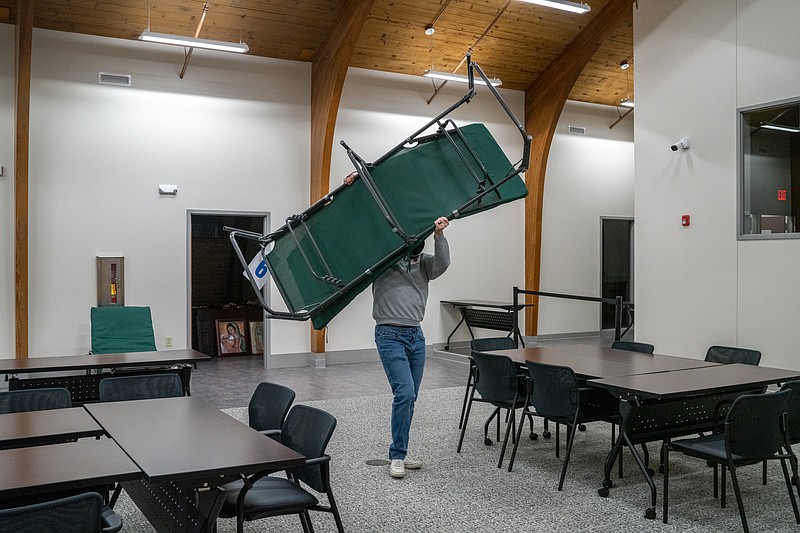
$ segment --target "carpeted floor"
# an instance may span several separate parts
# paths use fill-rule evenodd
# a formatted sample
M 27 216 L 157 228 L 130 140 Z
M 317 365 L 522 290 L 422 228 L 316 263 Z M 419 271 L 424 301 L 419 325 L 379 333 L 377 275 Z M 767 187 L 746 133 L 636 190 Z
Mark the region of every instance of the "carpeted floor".
M 725 532 L 742 530 L 732 489 L 729 485 L 729 506 L 723 510 L 712 496 L 712 470 L 699 461 L 671 454 L 670 498 L 670 525 L 661 523 L 662 476 L 656 475 L 659 496 L 656 520 L 647 520 L 642 516 L 649 503 L 649 492 L 630 455 L 625 456 L 626 477 L 617 480 L 609 498 L 602 498 L 596 493 L 602 479 L 602 466 L 611 438 L 608 424 L 591 424 L 586 432 L 578 432 L 563 492 L 556 491 L 562 460 L 554 456 L 555 438 L 532 441 L 524 437 L 512 472 L 496 468 L 500 445 L 483 445 L 483 421 L 491 409 L 484 404 L 475 403 L 461 454 L 455 452 L 459 436 L 458 419 L 463 391 L 462 387 L 423 391 L 417 403 L 411 438 L 412 453 L 426 461 L 423 469 L 409 472 L 405 479 L 390 479 L 386 467 L 368 466 L 366 460 L 386 457 L 389 440 L 389 415 L 391 400 L 389 395 L 307 402 L 335 414 L 339 423 L 329 446 L 333 485 L 347 532 L 451 532 L 592 531 Z M 800 524 L 796 526 L 778 462 L 770 464 L 769 485 L 760 484 L 761 465 L 740 469 L 740 482 L 750 527 L 753 531 L 800 531 Z M 115 508 L 125 522 L 124 532 L 149 532 L 155 531 L 124 494 Z M 278 517 L 245 524 L 248 532 L 302 531 L 298 517 Z M 326 513 L 311 514 L 317 532 L 336 531 L 333 519 Z M 235 520 L 219 519 L 219 533 L 236 531 Z M 246 420 L 246 408 L 225 410 L 239 420 Z M 657 445 L 650 446 L 651 454 L 657 458 Z M 535 430 L 541 433 L 541 422 L 535 422 Z

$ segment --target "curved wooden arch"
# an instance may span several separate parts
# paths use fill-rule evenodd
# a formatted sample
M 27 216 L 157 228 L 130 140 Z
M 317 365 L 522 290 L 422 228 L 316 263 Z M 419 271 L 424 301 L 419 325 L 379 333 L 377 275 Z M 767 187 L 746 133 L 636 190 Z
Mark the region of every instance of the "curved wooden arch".
M 525 130 L 532 135 L 531 161 L 526 177 L 529 194 L 525 202 L 525 288 L 537 292 L 540 287 L 540 272 L 543 199 L 546 167 L 554 132 L 566 101 L 577 79 L 591 58 L 630 12 L 634 0 L 611 0 L 587 25 L 565 50 L 549 65 L 526 91 L 525 106 Z M 529 307 L 525 317 L 525 334 L 530 335 L 538 334 L 538 297 L 526 296 Z

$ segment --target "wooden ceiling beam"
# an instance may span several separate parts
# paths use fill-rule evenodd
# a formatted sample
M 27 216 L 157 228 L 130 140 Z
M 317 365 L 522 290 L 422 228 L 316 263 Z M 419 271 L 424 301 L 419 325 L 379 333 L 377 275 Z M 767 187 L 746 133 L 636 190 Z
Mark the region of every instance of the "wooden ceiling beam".
M 29 135 L 30 113 L 31 63 L 34 10 L 34 0 L 17 0 L 15 27 L 16 100 L 15 117 L 15 341 L 16 359 L 27 359 L 29 354 L 28 338 L 29 326 L 28 307 L 29 295 L 28 227 L 29 207 L 28 203 L 29 183 Z
M 525 290 L 540 291 L 541 238 L 542 232 L 542 213 L 546 167 L 553 135 L 565 103 L 576 82 L 586 66 L 605 41 L 631 13 L 633 0 L 610 0 L 556 59 L 549 64 L 526 91 L 525 104 L 525 128 L 532 135 L 531 158 L 530 166 L 525 176 L 529 193 L 525 201 Z M 525 334 L 538 335 L 538 298 L 528 296 L 527 303 L 534 305 L 528 308 L 525 319 Z
M 375 0 L 347 0 L 337 20 L 322 47 L 314 59 L 312 66 L 311 105 L 311 147 L 310 170 L 310 205 L 326 195 L 330 188 L 330 166 L 334 133 L 342 91 L 348 68 L 363 26 L 366 21 Z M 325 337 L 324 330 L 311 330 L 311 352 L 316 353 L 325 353 Z

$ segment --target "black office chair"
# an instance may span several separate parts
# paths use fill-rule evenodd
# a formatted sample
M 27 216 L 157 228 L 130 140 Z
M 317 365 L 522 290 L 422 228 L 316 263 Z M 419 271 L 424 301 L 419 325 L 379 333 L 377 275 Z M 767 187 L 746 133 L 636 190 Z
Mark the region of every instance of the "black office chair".
M 43 389 L 28 389 L 0 392 L 0 414 L 13 413 L 29 411 L 46 410 L 72 407 L 71 393 L 65 388 L 45 388 Z
M 506 356 L 489 354 L 473 350 L 472 355 L 476 364 L 477 378 L 471 391 L 456 453 L 460 453 L 473 402 L 484 402 L 493 405 L 495 409 L 492 415 L 484 424 L 484 443 L 488 446 L 492 443 L 488 436 L 488 429 L 492 419 L 496 416 L 498 420 L 498 432 L 497 439 L 499 442 L 499 422 L 502 408 L 507 410 L 507 420 L 504 440 L 497 466 L 501 467 L 510 434 L 515 439 L 513 430 L 516 424 L 515 419 L 515 410 L 524 407 L 527 394 L 527 383 L 524 374 L 520 373 L 512 360 Z M 531 430 L 531 440 L 539 437 Z M 480 393 L 480 397 L 475 397 L 475 392 Z
M 122 529 L 122 521 L 114 511 L 103 505 L 102 497 L 98 493 L 88 492 L 55 500 L 18 507 L 0 510 L 0 533 L 114 533 Z
M 726 415 L 723 431 L 704 436 L 663 443 L 664 455 L 663 522 L 668 523 L 669 452 L 677 451 L 687 456 L 699 458 L 723 467 L 722 492 L 722 506 L 725 507 L 725 467 L 730 471 L 740 516 L 745 533 L 749 531 L 736 472 L 737 467 L 761 462 L 767 460 L 780 460 L 796 521 L 800 525 L 800 515 L 785 461 L 790 460 L 792 474 L 796 477 L 798 472 L 797 459 L 792 450 L 788 439 L 786 410 L 792 393 L 788 390 L 774 393 L 742 395 L 734 401 Z M 715 486 L 717 478 L 715 468 Z
M 176 397 L 184 396 L 184 388 L 180 377 L 176 374 L 153 374 L 147 375 L 112 377 L 101 379 L 99 386 L 99 401 L 106 402 Z
M 254 429 L 279 440 L 280 431 L 291 406 L 296 396 L 294 391 L 288 387 L 270 382 L 262 382 L 256 388 L 250 400 L 248 407 L 249 425 Z
M 525 417 L 541 416 L 556 422 L 556 448 L 558 457 L 559 439 L 558 424 L 565 424 L 567 428 L 567 443 L 565 456 L 557 490 L 562 490 L 566 472 L 572 449 L 576 430 L 579 424 L 601 421 L 619 423 L 616 403 L 610 395 L 597 389 L 580 387 L 574 371 L 569 367 L 545 364 L 527 361 L 527 368 L 533 387 L 520 419 L 520 429 Z M 511 457 L 508 469 L 512 469 L 519 441 L 518 435 Z
M 781 391 L 787 390 L 791 391 L 791 396 L 787 408 L 787 419 L 786 430 L 790 445 L 800 443 L 800 379 L 782 384 Z M 765 486 L 767 483 L 767 461 L 763 461 L 762 481 Z M 792 484 L 797 486 L 797 479 L 793 477 Z
M 243 533 L 243 522 L 274 516 L 296 514 L 300 516 L 304 532 L 313 531 L 309 510 L 328 512 L 333 514 L 339 533 L 345 531 L 331 488 L 329 466 L 330 456 L 326 455 L 325 451 L 336 425 L 335 417 L 319 409 L 304 405 L 295 405 L 289 412 L 283 425 L 280 437 L 281 443 L 306 457 L 306 466 L 287 471 L 288 478 L 268 476 L 268 472 L 261 472 L 246 479 L 224 485 L 227 492 L 219 517 L 224 518 L 237 517 L 237 532 Z M 329 505 L 322 505 L 317 498 L 302 487 L 301 482 L 317 492 L 326 494 Z
M 734 347 L 718 346 L 712 346 L 708 348 L 704 361 L 709 362 L 713 362 L 725 364 L 739 363 L 758 366 L 761 358 L 761 352 L 757 350 Z
M 498 350 L 516 349 L 517 345 L 512 337 L 494 337 L 492 338 L 474 339 L 470 341 L 471 353 L 469 359 L 470 367 L 461 410 L 459 425 L 459 430 L 463 426 L 467 403 L 477 377 L 477 371 L 472 353 L 477 351 L 484 352 Z
M 641 342 L 627 341 L 616 341 L 612 343 L 611 348 L 615 349 L 638 352 L 650 354 L 654 354 L 654 346 L 651 344 Z

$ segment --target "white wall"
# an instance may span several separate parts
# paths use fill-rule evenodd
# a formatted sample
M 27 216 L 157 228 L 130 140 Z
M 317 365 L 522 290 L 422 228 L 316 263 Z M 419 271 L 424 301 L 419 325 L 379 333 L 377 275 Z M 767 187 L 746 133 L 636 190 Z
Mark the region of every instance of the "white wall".
M 546 172 L 543 214 L 540 291 L 595 297 L 601 296 L 600 278 L 601 272 L 601 217 L 633 217 L 633 115 L 629 115 L 610 128 L 620 115 L 614 107 L 568 102 L 561 116 L 553 139 Z M 539 300 L 539 335 L 598 331 L 600 325 L 600 304 L 544 297 Z M 569 134 L 569 126 L 585 127 L 585 136 Z
M 196 51 L 183 81 L 177 77 L 184 58 L 181 48 L 36 30 L 33 45 L 30 151 L 30 351 L 33 356 L 85 353 L 89 348 L 89 308 L 96 302 L 95 255 L 123 255 L 126 259 L 126 304 L 151 306 L 159 348 L 170 335 L 178 348 L 187 345 L 187 210 L 270 212 L 273 229 L 308 206 L 310 64 Z M 630 216 L 630 122 L 607 129 L 617 115 L 613 108 L 569 105 L 553 145 L 548 181 L 542 286 L 550 290 L 598 294 L 599 215 Z M 519 201 L 476 216 L 454 221 L 447 231 L 453 263 L 447 274 L 432 284 L 424 326 L 429 344 L 442 343 L 459 319 L 455 312 L 438 304 L 441 299 L 511 299 L 513 285 L 524 286 L 524 203 Z M 376 159 L 463 95 L 464 85 L 448 84 L 428 106 L 433 90 L 430 79 L 351 69 L 346 80 L 335 134 L 368 161 Z M 3 207 L 0 307 L 2 311 L 0 357 L 14 356 L 13 178 L 0 178 Z M 327 352 L 373 348 L 371 296 L 367 290 L 329 324 Z M 13 26 L 0 24 L 0 89 L 0 141 L 0 162 L 13 177 Z M 521 155 L 521 136 L 485 88 L 453 116 L 458 123 L 484 122 L 512 161 Z M 273 321 L 271 346 L 273 354 L 303 353 L 309 349 L 309 325 L 303 322 Z M 598 318 L 589 319 L 556 309 L 544 326 L 558 332 L 597 329 Z M 338 144 L 334 147 L 331 188 L 353 168 Z M 97 71 L 133 75 L 133 88 L 97 85 Z M 524 95 L 520 91 L 500 91 L 518 118 L 523 118 Z M 579 139 L 561 134 L 566 123 L 587 126 L 588 136 Z M 162 198 L 156 193 L 158 183 L 178 184 L 178 197 Z M 273 307 L 284 308 L 279 294 L 272 293 Z M 581 216 L 567 216 L 578 201 Z M 469 339 L 463 327 L 454 341 Z M 572 187 L 582 191 L 577 200 Z
M 800 41 L 795 25 L 800 18 L 800 3 L 790 0 L 707 0 L 703 2 L 642 0 L 634 14 L 636 75 L 635 196 L 637 226 L 636 241 L 637 339 L 655 344 L 658 352 L 702 358 L 709 344 L 728 344 L 761 349 L 764 365 L 799 369 L 796 351 L 800 338 L 795 318 L 800 312 L 796 266 L 800 257 L 800 241 L 736 241 L 737 194 L 736 108 L 799 96 L 800 68 L 796 55 Z M 671 153 L 668 144 L 683 136 L 691 137 L 692 147 L 687 152 Z M 693 223 L 687 229 L 680 226 L 680 215 L 691 214 Z

